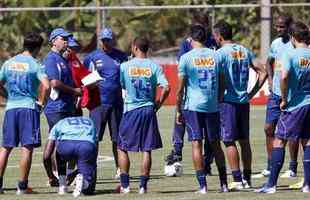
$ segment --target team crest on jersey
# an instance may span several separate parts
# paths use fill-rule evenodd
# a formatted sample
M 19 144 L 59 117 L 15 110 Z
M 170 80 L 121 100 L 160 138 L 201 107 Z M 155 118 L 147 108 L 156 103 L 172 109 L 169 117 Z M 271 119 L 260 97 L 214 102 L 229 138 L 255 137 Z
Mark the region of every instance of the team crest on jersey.
M 103 66 L 103 62 L 100 58 L 99 60 L 96 60 L 95 65 L 97 67 L 102 67 Z
M 10 65 L 9 66 L 9 70 L 16 71 L 18 71 L 23 72 L 28 71 L 29 67 L 29 64 L 27 63 L 18 62 L 14 62 Z
M 144 68 L 138 67 L 130 67 L 129 70 L 129 76 L 134 77 L 149 77 L 147 78 L 151 77 L 151 76 L 152 73 L 151 68 L 147 67 L 142 67 Z
M 299 61 L 299 66 L 300 64 L 301 68 L 309 68 L 310 66 L 310 59 L 308 58 L 301 58 Z
M 215 61 L 213 57 L 197 57 L 199 58 L 195 58 L 193 59 L 193 63 L 195 66 L 202 67 L 214 67 L 215 63 Z
M 232 58 L 240 60 L 245 59 L 245 55 L 244 52 L 240 51 L 233 51 L 232 50 L 231 55 Z

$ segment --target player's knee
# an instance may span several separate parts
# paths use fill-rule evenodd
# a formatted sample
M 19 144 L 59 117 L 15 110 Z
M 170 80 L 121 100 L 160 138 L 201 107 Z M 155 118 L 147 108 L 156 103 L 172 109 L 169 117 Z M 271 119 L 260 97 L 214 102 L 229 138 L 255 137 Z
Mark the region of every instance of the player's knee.
M 274 127 L 270 124 L 266 125 L 265 125 L 264 129 L 266 137 L 274 137 Z

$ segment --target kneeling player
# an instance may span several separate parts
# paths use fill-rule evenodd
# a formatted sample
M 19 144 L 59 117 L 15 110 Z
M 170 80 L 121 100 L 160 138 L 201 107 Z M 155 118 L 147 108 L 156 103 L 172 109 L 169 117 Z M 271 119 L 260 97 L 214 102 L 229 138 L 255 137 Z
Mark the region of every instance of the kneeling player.
M 96 172 L 97 166 L 96 162 L 97 158 L 97 140 L 95 128 L 93 123 L 91 119 L 87 117 L 69 117 L 59 121 L 52 129 L 50 133 L 48 142 L 45 149 L 53 151 L 52 150 L 56 144 L 56 154 L 57 166 L 59 178 L 59 194 L 63 194 L 67 192 L 66 177 L 66 166 L 68 161 L 74 160 L 77 164 L 77 169 L 78 173 L 76 179 L 76 186 L 74 190 L 73 195 L 75 197 L 79 196 L 82 193 L 88 195 L 93 193 L 95 189 L 96 179 Z
M 256 192 L 265 193 L 275 193 L 276 191 L 277 180 L 285 158 L 285 146 L 288 140 L 296 141 L 301 139 L 304 150 L 304 185 L 301 192 L 310 192 L 310 124 L 309 126 L 310 115 L 310 50 L 307 44 L 310 34 L 307 26 L 301 22 L 296 22 L 291 27 L 291 40 L 295 48 L 285 52 L 281 60 L 281 89 L 282 100 L 280 106 L 283 111 L 277 124 L 275 134 L 275 139 L 273 145 L 271 160 L 271 173 L 267 182 L 262 188 L 256 190 Z

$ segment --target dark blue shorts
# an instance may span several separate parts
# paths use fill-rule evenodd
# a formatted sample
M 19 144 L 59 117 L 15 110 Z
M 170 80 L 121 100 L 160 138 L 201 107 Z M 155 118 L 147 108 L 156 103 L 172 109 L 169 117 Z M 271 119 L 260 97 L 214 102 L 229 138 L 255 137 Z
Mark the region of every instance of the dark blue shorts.
M 3 140 L 2 147 L 17 147 L 21 142 L 21 146 L 26 146 L 37 147 L 41 146 L 40 122 L 40 113 L 36 110 L 25 108 L 17 108 L 11 109 L 6 111 L 5 113 L 3 125 Z
M 162 148 L 162 142 L 159 130 L 158 125 L 156 114 L 153 106 L 145 106 L 125 113 L 121 121 L 119 131 L 118 148 L 125 151 L 132 151 L 136 152 L 140 151 L 144 152 Z
M 109 130 L 111 139 L 113 142 L 117 142 L 118 136 L 119 127 L 123 112 L 123 108 L 121 105 L 117 106 L 105 105 L 101 105 L 91 110 L 90 115 L 90 117 L 93 121 L 95 125 L 97 132 L 97 134 L 99 141 L 103 141 L 102 140 L 105 130 L 106 124 L 108 123 Z
M 83 175 L 84 179 L 87 180 L 90 185 L 93 185 L 93 182 L 96 181 L 97 159 L 97 149 L 96 145 L 90 142 L 86 141 L 62 140 L 64 141 L 61 141 L 57 142 L 56 149 L 57 153 L 60 157 L 61 160 L 66 161 L 75 160 L 77 163 L 77 167 L 78 173 L 84 174 Z
M 49 132 L 57 122 L 67 117 L 69 117 L 73 116 L 73 113 L 64 113 L 61 112 L 57 113 L 45 113 L 46 118 L 49 126 Z
M 221 138 L 223 142 L 232 142 L 237 140 L 248 139 L 249 137 L 249 116 L 250 108 L 249 104 L 242 104 L 227 102 L 225 102 L 220 104 L 220 108 L 221 130 Z
M 277 124 L 278 121 L 280 117 L 281 113 L 280 105 L 281 101 L 281 97 L 272 93 L 271 93 L 268 99 L 266 110 L 266 118 L 265 123 L 268 124 Z
M 275 133 L 275 137 L 286 140 L 287 140 L 310 139 L 310 105 L 306 105 L 289 112 L 282 112 L 282 113 L 276 127 Z
M 203 140 L 206 136 L 210 142 L 215 141 L 220 139 L 220 119 L 219 112 L 211 113 L 206 113 L 193 111 L 185 110 L 184 109 L 183 114 L 185 121 L 186 128 L 188 135 L 188 139 L 189 141 L 198 140 Z

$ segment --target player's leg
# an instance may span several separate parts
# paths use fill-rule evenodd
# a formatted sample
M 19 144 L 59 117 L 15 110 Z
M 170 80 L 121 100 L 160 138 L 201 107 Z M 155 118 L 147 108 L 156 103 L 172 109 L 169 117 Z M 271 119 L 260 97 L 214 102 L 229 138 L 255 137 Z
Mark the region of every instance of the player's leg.
M 207 189 L 206 174 L 204 170 L 203 155 L 202 150 L 202 139 L 204 138 L 203 127 L 204 121 L 203 117 L 206 117 L 201 113 L 200 113 L 193 111 L 184 110 L 183 113 L 187 130 L 188 136 L 188 140 L 191 141 L 192 145 L 192 158 L 194 166 L 194 168 L 196 172 L 196 177 L 199 184 L 200 188 L 198 192 L 203 194 L 207 192 Z
M 297 175 L 298 160 L 299 144 L 299 140 L 295 141 L 291 140 L 289 141 L 288 142 L 288 146 L 290 158 L 289 166 L 290 176 L 288 177 L 296 177 Z
M 130 162 L 128 154 L 128 152 L 124 150 L 118 148 L 118 162 L 120 169 L 121 174 L 120 175 L 120 181 L 121 185 L 120 192 L 125 193 L 126 193 L 130 192 L 129 185 L 130 187 L 129 172 L 130 166 Z
M 3 192 L 3 178 L 7 164 L 8 160 L 8 158 L 13 148 L 14 147 L 1 147 L 0 152 L 0 194 L 4 193 Z
M 139 193 L 142 194 L 147 192 L 147 184 L 149 180 L 151 167 L 152 165 L 152 158 L 151 151 L 146 151 L 148 152 L 143 152 L 143 157 L 141 165 L 140 185 L 139 188 L 140 188 Z
M 65 144 L 61 143 L 63 142 L 60 142 L 57 147 L 56 152 L 56 158 L 57 168 L 59 180 L 59 189 L 58 194 L 62 195 L 66 193 L 67 193 L 67 183 L 66 178 L 67 174 L 66 171 L 67 166 L 67 162 L 65 158 L 65 153 L 69 152 L 68 150 L 72 148 L 73 147 L 69 146 L 66 147 L 67 151 L 64 152 L 63 151 L 64 147 L 60 147 Z M 68 157 L 73 155 L 68 154 L 70 155 Z
M 219 175 L 220 185 L 220 191 L 223 192 L 228 192 L 227 177 L 226 165 L 225 160 L 225 156 L 221 146 L 220 139 L 220 114 L 221 113 L 218 112 L 214 113 L 206 113 L 204 118 L 205 122 L 204 128 L 206 140 L 210 141 L 210 145 L 214 155 Z
M 309 133 L 310 133 L 309 131 L 308 134 L 307 139 L 302 139 L 302 143 L 304 151 L 303 165 L 304 167 L 304 181 L 303 185 L 302 192 L 309 193 L 310 191 L 310 142 L 309 137 L 310 137 Z
M 106 125 L 108 121 L 108 118 L 110 110 L 110 106 L 105 105 L 101 105 L 95 108 L 90 111 L 90 117 L 94 123 L 97 133 L 98 140 L 101 141 L 102 141 Z
M 211 165 L 215 156 L 215 154 L 213 150 L 212 146 L 209 140 L 206 138 L 204 141 L 203 150 L 204 148 L 204 169 L 206 173 L 206 175 L 212 175 Z
M 241 158 L 243 165 L 243 180 L 245 180 L 249 187 L 251 187 L 251 183 L 252 165 L 252 151 L 249 139 L 242 139 L 238 141 L 240 142 L 239 143 L 241 148 Z M 244 183 L 245 185 L 245 182 Z

